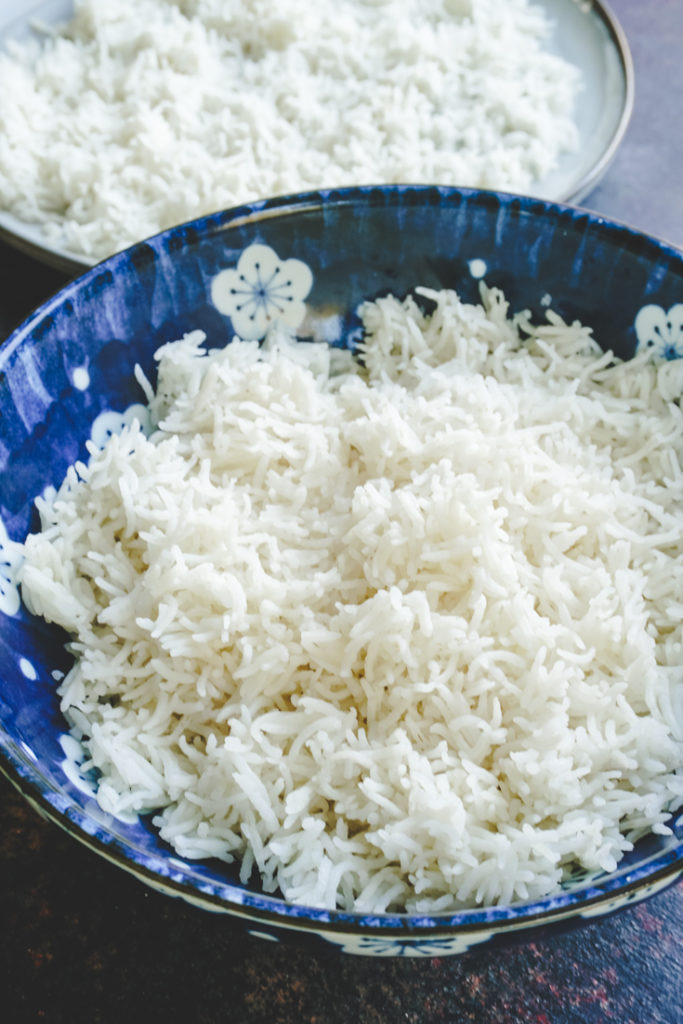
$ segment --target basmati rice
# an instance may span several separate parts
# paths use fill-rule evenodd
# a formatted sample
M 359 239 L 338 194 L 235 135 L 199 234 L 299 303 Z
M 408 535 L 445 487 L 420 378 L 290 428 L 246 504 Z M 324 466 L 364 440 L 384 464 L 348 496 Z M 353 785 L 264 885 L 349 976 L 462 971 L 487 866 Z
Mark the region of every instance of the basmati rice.
M 464 304 L 454 292 L 420 293 L 435 309 L 426 315 L 415 300 L 387 297 L 364 307 L 364 361 L 275 335 L 264 345 L 238 341 L 206 353 L 200 331 L 160 350 L 157 393 L 145 382 L 154 431 L 148 439 L 136 423 L 71 469 L 56 497 L 38 500 L 43 531 L 27 538 L 21 588 L 28 606 L 71 632 L 76 662 L 60 688 L 63 711 L 99 774 L 98 801 L 111 814 L 152 813 L 161 834 L 182 857 L 238 859 L 244 882 L 255 873 L 266 890 L 314 907 L 431 912 L 535 898 L 555 890 L 570 869 L 611 872 L 638 835 L 667 831 L 666 816 L 681 803 L 683 562 L 682 455 L 681 365 L 616 360 L 600 351 L 589 329 L 548 312 L 548 323 L 534 327 L 526 314 L 510 317 L 502 293 L 482 287 L 482 306 Z
M 442 183 L 525 191 L 555 167 L 560 155 L 579 144 L 572 111 L 580 80 L 578 69 L 545 49 L 551 26 L 543 10 L 526 0 L 322 0 L 277 0 L 76 0 L 74 18 L 67 26 L 27 42 L 11 44 L 0 58 L 0 206 L 26 222 L 40 224 L 47 241 L 94 260 L 187 219 L 261 197 L 316 188 L 381 182 Z

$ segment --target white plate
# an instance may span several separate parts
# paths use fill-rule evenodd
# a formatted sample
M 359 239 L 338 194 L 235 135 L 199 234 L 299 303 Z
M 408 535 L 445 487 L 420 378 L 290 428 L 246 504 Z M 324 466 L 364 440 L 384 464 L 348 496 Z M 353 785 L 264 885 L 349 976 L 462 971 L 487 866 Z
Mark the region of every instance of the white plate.
M 578 102 L 576 115 L 581 141 L 576 151 L 563 156 L 556 169 L 537 184 L 532 193 L 542 199 L 578 203 L 593 189 L 607 168 L 624 134 L 632 111 L 634 90 L 632 61 L 626 37 L 613 13 L 602 0 L 535 0 L 548 11 L 555 27 L 549 48 L 580 68 L 583 78 L 583 88 Z M 72 273 L 91 265 L 93 261 L 47 242 L 39 226 L 27 224 L 9 213 L 0 211 L 0 239 L 44 263 Z M 31 31 L 29 22 L 36 17 L 51 24 L 67 20 L 73 11 L 73 0 L 34 0 L 22 14 L 17 17 L 15 0 L 0 0 L 0 48 L 10 38 L 26 38 Z
M 540 181 L 533 193 L 541 198 L 565 202 L 578 203 L 596 186 L 615 154 L 625 132 L 632 113 L 634 97 L 634 69 L 627 38 L 616 17 L 607 4 L 598 0 L 540 0 L 555 25 L 551 49 L 578 67 L 582 71 L 583 84 L 575 115 L 580 134 L 580 144 L 576 151 L 563 157 L 555 171 Z

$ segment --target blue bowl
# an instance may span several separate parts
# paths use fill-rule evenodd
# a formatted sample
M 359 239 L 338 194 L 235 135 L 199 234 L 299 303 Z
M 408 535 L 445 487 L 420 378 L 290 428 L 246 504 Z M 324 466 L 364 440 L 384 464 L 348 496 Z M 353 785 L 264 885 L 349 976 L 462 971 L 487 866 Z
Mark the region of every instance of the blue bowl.
M 502 288 L 514 309 L 529 308 L 540 318 L 548 303 L 565 318 L 590 323 L 602 344 L 628 359 L 640 345 L 655 345 L 666 359 L 683 353 L 683 254 L 631 230 L 582 211 L 527 198 L 457 188 L 382 186 L 313 193 L 258 202 L 180 226 L 116 255 L 73 281 L 36 311 L 0 349 L 0 767 L 34 807 L 86 845 L 155 888 L 209 910 L 235 915 L 251 933 L 283 942 L 294 938 L 345 952 L 380 955 L 440 956 L 531 937 L 550 928 L 573 925 L 611 912 L 662 890 L 683 874 L 683 815 L 672 816 L 673 835 L 644 837 L 613 874 L 574 878 L 557 894 L 538 901 L 430 916 L 333 912 L 294 905 L 239 883 L 237 872 L 211 862 L 184 861 L 163 842 L 145 818 L 128 825 L 101 812 L 79 771 L 58 707 L 53 673 L 69 668 L 63 633 L 30 616 L 20 603 L 15 578 L 20 542 L 36 524 L 33 499 L 51 485 L 59 485 L 69 464 L 85 455 L 85 440 L 117 429 L 128 406 L 143 399 L 133 373 L 136 362 L 153 379 L 155 349 L 191 329 L 204 329 L 212 345 L 223 345 L 233 332 L 260 337 L 272 313 L 282 308 L 301 336 L 320 338 L 335 346 L 353 347 L 359 336 L 358 304 L 388 292 L 403 296 L 416 285 L 455 288 L 465 300 L 478 301 L 479 278 Z M 284 292 L 260 287 L 257 263 L 265 259 L 274 266 L 290 259 Z

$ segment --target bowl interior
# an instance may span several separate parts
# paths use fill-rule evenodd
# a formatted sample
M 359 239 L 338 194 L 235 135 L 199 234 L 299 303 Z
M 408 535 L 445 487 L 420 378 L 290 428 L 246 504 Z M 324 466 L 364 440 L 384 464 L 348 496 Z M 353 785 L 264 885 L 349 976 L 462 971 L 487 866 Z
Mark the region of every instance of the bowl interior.
M 354 916 L 294 908 L 239 884 L 236 870 L 208 863 L 184 862 L 160 840 L 148 821 L 117 822 L 97 807 L 87 780 L 80 777 L 75 752 L 67 742 L 55 692 L 55 673 L 64 673 L 69 663 L 61 632 L 30 616 L 20 605 L 13 580 L 18 544 L 37 522 L 32 501 L 48 487 L 59 485 L 69 464 L 85 455 L 85 444 L 96 421 L 111 430 L 127 406 L 145 400 L 133 374 L 136 362 L 153 379 L 155 349 L 197 327 L 205 331 L 212 346 L 226 345 L 239 323 L 214 305 L 210 285 L 222 270 L 236 267 L 241 255 L 255 244 L 268 246 L 281 262 L 292 258 L 307 264 L 314 278 L 297 335 L 351 348 L 360 336 L 359 303 L 389 292 L 402 296 L 419 286 L 456 289 L 465 300 L 477 301 L 480 279 L 503 289 L 514 310 L 528 308 L 540 319 L 549 305 L 567 320 L 577 318 L 593 326 L 598 343 L 628 359 L 642 340 L 635 319 L 644 306 L 669 325 L 667 355 L 683 354 L 683 340 L 665 314 L 683 299 L 683 257 L 673 249 L 584 212 L 531 199 L 448 188 L 398 186 L 354 189 L 260 202 L 171 230 L 114 257 L 72 282 L 40 308 L 4 345 L 0 354 L 0 747 L 4 769 L 28 797 L 77 836 L 149 880 L 219 908 L 226 905 L 253 915 L 290 915 L 347 926 Z M 451 926 L 529 918 L 559 909 L 565 912 L 683 871 L 682 829 L 675 836 L 649 836 L 628 855 L 616 875 L 600 878 L 577 877 L 561 894 L 535 905 L 467 911 L 443 919 Z

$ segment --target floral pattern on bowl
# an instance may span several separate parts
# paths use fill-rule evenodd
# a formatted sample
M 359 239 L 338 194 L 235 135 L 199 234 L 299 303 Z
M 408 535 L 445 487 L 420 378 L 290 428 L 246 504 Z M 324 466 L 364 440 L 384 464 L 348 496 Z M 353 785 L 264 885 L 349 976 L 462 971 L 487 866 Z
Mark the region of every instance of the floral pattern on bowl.
M 655 356 L 668 360 L 683 358 L 683 303 L 674 304 L 668 311 L 657 305 L 649 304 L 642 307 L 636 315 L 634 326 L 638 344 L 638 350 L 648 349 Z
M 0 613 L 9 616 L 14 616 L 20 609 L 20 599 L 17 581 L 17 574 L 22 558 L 22 548 L 21 544 L 11 540 L 8 535 L 3 522 L 0 518 Z
M 313 276 L 308 265 L 297 259 L 280 260 L 272 247 L 255 243 L 246 248 L 239 257 L 236 268 L 222 270 L 212 281 L 211 295 L 216 308 L 231 318 L 235 333 L 244 340 L 261 339 L 275 322 L 295 330 L 301 323 L 306 313 L 305 300 L 313 285 Z

